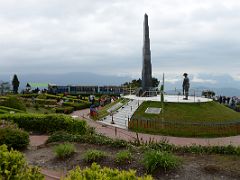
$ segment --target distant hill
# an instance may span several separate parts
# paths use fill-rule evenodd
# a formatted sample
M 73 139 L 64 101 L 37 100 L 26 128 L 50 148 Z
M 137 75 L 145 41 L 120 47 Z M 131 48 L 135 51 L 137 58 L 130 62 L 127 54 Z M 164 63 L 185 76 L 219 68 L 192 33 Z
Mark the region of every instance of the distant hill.
M 111 76 L 95 74 L 94 73 L 82 72 L 76 72 L 76 73 L 56 74 L 40 74 L 42 73 L 36 74 L 18 74 L 18 78 L 20 82 L 20 88 L 25 88 L 25 87 L 28 82 L 41 83 L 52 83 L 60 85 L 120 85 L 127 81 L 129 81 L 132 79 L 129 77 Z M 11 76 L 7 75 L 0 75 L 0 80 L 9 81 Z
M 93 73 L 85 72 L 72 72 L 74 73 L 50 74 L 44 74 L 40 73 L 36 74 L 17 74 L 20 81 L 20 89 L 24 88 L 28 82 L 39 83 L 52 83 L 60 85 L 120 85 L 127 81 L 131 81 L 133 79 L 128 76 L 122 76 L 124 77 L 112 75 L 101 75 Z M 231 76 L 227 75 L 221 75 L 217 76 L 209 75 L 203 74 L 205 75 L 198 75 L 198 77 L 207 80 L 211 80 L 216 83 L 202 82 L 197 82 L 193 80 L 195 78 L 190 77 L 191 88 L 197 90 L 199 93 L 203 90 L 209 89 L 215 91 L 217 95 L 234 96 L 240 96 L 240 81 L 235 80 Z M 173 83 L 169 82 L 165 82 L 165 89 L 169 92 L 174 93 L 176 87 L 181 93 L 182 84 L 182 80 L 179 80 Z M 6 81 L 10 81 L 12 74 L 0 74 L 0 80 Z

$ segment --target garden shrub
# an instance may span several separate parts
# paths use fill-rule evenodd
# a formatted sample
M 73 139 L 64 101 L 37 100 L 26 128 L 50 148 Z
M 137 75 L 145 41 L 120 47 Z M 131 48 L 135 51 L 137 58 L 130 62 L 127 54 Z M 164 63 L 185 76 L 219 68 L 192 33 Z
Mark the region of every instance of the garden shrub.
M 88 150 L 84 155 L 84 160 L 87 162 L 94 162 L 102 160 L 105 156 L 106 158 L 106 156 L 105 152 L 104 152 L 97 150 Z
M 40 99 L 36 98 L 35 101 L 35 103 L 42 105 L 56 105 L 57 104 L 57 100 L 49 99 Z
M 125 151 L 121 151 L 116 154 L 115 162 L 119 164 L 125 164 L 130 163 L 132 159 L 132 154 L 127 150 L 123 150 Z
M 21 99 L 16 96 L 10 96 L 7 98 L 2 102 L 1 103 L 0 105 L 16 109 L 24 111 L 26 111 L 26 108 L 24 104 Z
M 36 97 L 39 99 L 47 99 L 47 96 L 44 94 L 40 94 Z
M 19 95 L 23 98 L 35 98 L 39 95 L 38 94 L 34 94 L 33 93 L 29 94 L 21 94 Z
M 63 143 L 65 144 L 60 144 L 54 147 L 54 151 L 56 155 L 57 158 L 63 159 L 69 157 L 75 152 L 75 148 L 73 144 L 67 143 Z
M 69 106 L 74 108 L 74 110 L 80 110 L 85 109 L 90 107 L 91 103 L 75 103 L 69 102 L 65 102 L 64 101 L 63 106 Z
M 232 155 L 236 155 L 240 156 L 240 148 L 239 146 L 237 147 L 231 145 L 225 146 L 205 146 L 197 145 L 193 145 L 191 146 L 175 147 L 175 151 L 178 152 L 188 153 L 201 154 L 219 154 Z
M 9 149 L 11 148 L 18 149 L 26 148 L 29 143 L 29 134 L 25 131 L 22 130 L 18 128 L 17 124 L 15 124 L 12 122 L 1 120 L 0 121 L 0 145 L 4 145 L 3 144 L 7 145 Z
M 19 111 L 19 113 L 24 112 L 24 111 L 17 109 L 12 108 L 3 106 L 0 106 L 0 110 L 2 110 L 6 112 L 7 113 L 11 111 L 14 112 L 18 113 Z
M 143 160 L 143 163 L 148 173 L 153 173 L 156 169 L 161 168 L 162 168 L 166 171 L 170 169 L 174 169 L 178 167 L 181 163 L 181 162 L 180 158 L 177 157 L 171 153 L 167 152 L 161 151 L 150 150 L 150 151 L 145 152 Z
M 2 145 L 1 147 L 0 145 L 0 179 L 18 180 L 42 180 L 45 178 L 44 177 L 40 172 L 40 170 L 36 167 L 32 167 L 28 166 L 23 154 L 17 151 L 12 149 L 9 152 L 6 145 Z
M 9 112 L 8 111 L 0 109 L 0 114 L 4 114 Z
M 38 110 L 39 110 L 40 105 L 37 103 L 35 103 L 34 106 L 35 109 Z
M 101 145 L 108 145 L 114 147 L 126 147 L 130 144 L 127 141 L 115 139 L 112 139 L 103 135 L 94 133 L 92 134 L 78 135 L 68 134 L 70 133 L 59 131 L 61 132 L 56 132 L 54 133 L 48 138 L 47 143 L 56 142 L 72 142 L 85 143 Z
M 150 176 L 138 177 L 136 175 L 136 171 L 132 170 L 126 171 L 119 171 L 118 169 L 114 169 L 108 168 L 107 167 L 101 168 L 99 164 L 98 166 L 95 162 L 91 166 L 91 167 L 81 170 L 79 166 L 74 170 L 71 170 L 64 179 L 65 180 L 85 180 L 89 179 L 94 180 L 106 180 L 130 180 L 152 180 L 154 179 Z
M 6 144 L 10 150 L 10 148 L 18 149 L 22 149 L 27 147 L 29 143 L 29 134 L 26 132 L 22 130 L 12 126 L 3 126 L 5 127 L 0 127 L 0 145 Z
M 86 130 L 86 122 L 82 120 L 74 119 L 72 117 L 64 115 L 48 114 L 2 114 L 4 115 L 0 115 L 0 119 L 4 119 L 9 121 L 13 121 L 14 123 L 18 124 L 19 127 L 24 129 L 28 131 L 37 131 L 45 133 L 52 132 L 60 131 L 62 130 L 75 134 L 85 134 Z
M 74 111 L 74 107 L 57 107 L 59 108 L 55 108 L 55 112 L 58 113 L 70 114 L 71 113 Z

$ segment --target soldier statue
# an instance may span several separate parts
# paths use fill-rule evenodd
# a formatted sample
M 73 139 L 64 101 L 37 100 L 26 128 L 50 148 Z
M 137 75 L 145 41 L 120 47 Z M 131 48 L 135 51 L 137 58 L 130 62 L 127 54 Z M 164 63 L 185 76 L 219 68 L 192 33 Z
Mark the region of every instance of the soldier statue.
M 188 79 L 188 75 L 189 74 L 185 73 L 182 75 L 184 76 L 183 85 L 182 84 L 183 88 L 183 95 L 185 95 L 185 96 L 184 100 L 188 100 L 189 90 L 190 86 L 189 77 Z

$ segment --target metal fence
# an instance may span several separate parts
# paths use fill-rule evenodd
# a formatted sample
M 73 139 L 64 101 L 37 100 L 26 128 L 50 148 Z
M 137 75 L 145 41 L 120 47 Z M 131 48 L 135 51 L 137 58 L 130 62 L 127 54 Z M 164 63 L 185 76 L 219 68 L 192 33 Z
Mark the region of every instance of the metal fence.
M 218 136 L 224 136 L 240 134 L 240 120 L 234 120 L 226 122 L 193 122 L 187 121 L 189 122 L 173 121 L 167 121 L 159 119 L 146 119 L 138 117 L 132 117 L 132 119 L 128 121 L 128 128 L 130 129 L 148 132 L 156 133 L 160 133 L 172 135 L 180 135 L 199 136 L 203 135 Z

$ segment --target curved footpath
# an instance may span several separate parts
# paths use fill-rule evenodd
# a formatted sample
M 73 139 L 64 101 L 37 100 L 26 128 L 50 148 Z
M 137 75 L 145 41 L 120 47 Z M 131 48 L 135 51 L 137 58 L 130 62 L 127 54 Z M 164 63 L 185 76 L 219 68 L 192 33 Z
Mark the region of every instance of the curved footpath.
M 222 146 L 231 145 L 236 146 L 240 146 L 240 135 L 236 136 L 227 137 L 215 138 L 192 138 L 176 137 L 157 135 L 146 134 L 142 133 L 138 133 L 138 135 L 139 139 L 147 143 L 150 139 L 151 140 L 157 141 L 166 140 L 171 144 L 182 146 L 189 146 L 194 144 L 198 145 L 209 146 L 213 146 L 217 145 Z M 78 117 L 87 121 L 88 125 L 95 128 L 96 132 L 102 134 L 111 138 L 116 138 L 125 140 L 129 141 L 133 141 L 136 140 L 136 133 L 125 129 L 116 128 L 111 126 L 107 126 L 103 124 L 102 125 L 100 121 L 94 121 L 89 118 L 89 109 L 83 109 L 85 110 L 76 111 L 71 114 L 73 116 L 78 116 Z

